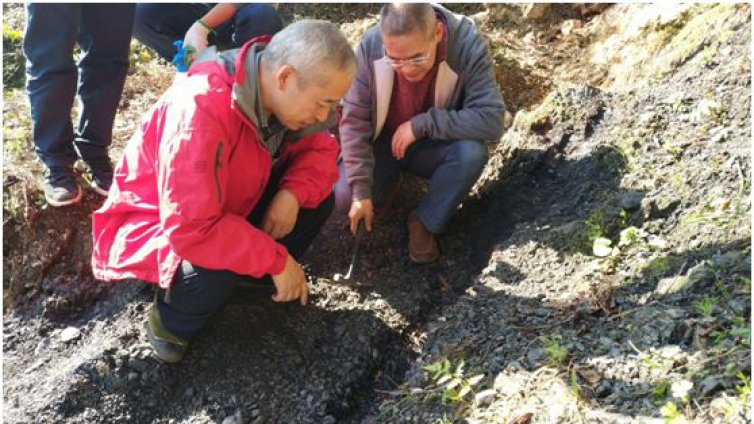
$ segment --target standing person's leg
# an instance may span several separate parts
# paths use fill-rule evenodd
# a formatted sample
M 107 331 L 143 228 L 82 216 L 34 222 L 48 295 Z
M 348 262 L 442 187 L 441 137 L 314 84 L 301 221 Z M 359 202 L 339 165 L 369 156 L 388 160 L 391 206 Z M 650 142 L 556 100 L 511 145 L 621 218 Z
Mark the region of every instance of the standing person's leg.
M 113 123 L 122 92 L 129 65 L 129 50 L 135 5 L 124 3 L 111 3 L 109 4 L 82 4 L 82 19 L 79 39 L 82 55 L 78 65 L 80 70 L 78 92 L 81 104 L 81 111 L 76 132 L 75 145 L 79 155 L 88 166 L 92 175 L 93 187 L 100 194 L 107 195 L 112 179 L 112 167 L 108 154 L 108 148 L 112 140 Z M 114 16 L 118 19 L 108 19 Z
M 179 3 L 138 3 L 136 7 L 133 29 L 133 36 L 143 44 L 153 49 L 164 59 L 171 62 L 177 51 L 173 43 L 177 40 L 183 40 L 187 32 L 196 20 L 201 18 L 210 10 L 211 6 L 207 4 Z
M 165 290 L 158 290 L 151 312 L 148 333 L 153 347 L 158 355 L 167 362 L 177 362 L 183 357 L 189 342 L 195 338 L 206 325 L 214 314 L 218 312 L 232 296 L 237 285 L 246 280 L 254 280 L 250 277 L 225 270 L 213 270 L 193 265 L 184 260 L 173 281 L 168 301 Z M 334 202 L 332 194 L 315 209 L 304 209 L 300 210 L 295 226 L 291 233 L 280 240 L 294 258 L 300 258 L 308 247 L 331 213 Z M 278 177 L 273 176 L 257 206 L 247 219 L 254 225 L 259 227 L 267 207 L 277 191 Z M 266 276 L 261 279 L 272 285 L 271 276 Z
M 47 201 L 54 206 L 62 206 L 78 202 L 81 198 L 81 192 L 72 169 L 76 156 L 73 146 L 73 131 L 70 115 L 76 91 L 77 70 L 72 57 L 81 18 L 81 4 L 50 4 L 28 3 L 27 8 L 27 20 L 23 42 L 23 50 L 26 58 L 27 90 L 29 96 L 33 139 L 36 151 L 45 168 L 44 190 Z
M 232 28 L 233 32 L 231 40 L 230 47 L 235 48 L 240 47 L 248 41 L 259 36 L 266 35 L 273 35 L 280 31 L 283 27 L 283 19 L 279 12 L 274 8 L 268 4 L 257 3 L 259 4 L 248 4 L 238 10 L 233 21 Z

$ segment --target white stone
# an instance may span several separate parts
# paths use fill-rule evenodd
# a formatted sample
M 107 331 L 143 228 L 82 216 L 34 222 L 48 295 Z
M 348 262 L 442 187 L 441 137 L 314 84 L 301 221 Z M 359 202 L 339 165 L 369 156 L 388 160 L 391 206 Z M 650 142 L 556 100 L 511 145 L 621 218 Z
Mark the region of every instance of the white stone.
M 61 332 L 60 335 L 62 341 L 67 343 L 68 342 L 79 339 L 81 335 L 81 331 L 77 328 L 73 327 L 68 327 Z

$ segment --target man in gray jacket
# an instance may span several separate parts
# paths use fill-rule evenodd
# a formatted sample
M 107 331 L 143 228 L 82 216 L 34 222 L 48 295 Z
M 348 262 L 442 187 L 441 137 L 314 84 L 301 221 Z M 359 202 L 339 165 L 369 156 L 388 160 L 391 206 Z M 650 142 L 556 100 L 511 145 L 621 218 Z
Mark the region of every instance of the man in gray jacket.
M 339 204 L 350 201 L 351 232 L 355 232 L 360 220 L 364 218 L 367 230 L 371 232 L 375 208 L 383 207 L 401 170 L 430 179 L 429 191 L 408 218 L 410 258 L 416 263 L 433 262 L 440 256 L 435 234 L 441 233 L 463 199 L 479 177 L 488 158 L 485 141 L 498 141 L 502 134 L 505 106 L 494 78 L 488 47 L 470 19 L 454 14 L 438 5 L 420 4 L 387 4 L 381 10 L 380 23 L 365 34 L 357 50 L 358 68 L 356 77 L 344 100 L 343 115 L 339 129 L 342 147 L 341 176 L 335 191 Z

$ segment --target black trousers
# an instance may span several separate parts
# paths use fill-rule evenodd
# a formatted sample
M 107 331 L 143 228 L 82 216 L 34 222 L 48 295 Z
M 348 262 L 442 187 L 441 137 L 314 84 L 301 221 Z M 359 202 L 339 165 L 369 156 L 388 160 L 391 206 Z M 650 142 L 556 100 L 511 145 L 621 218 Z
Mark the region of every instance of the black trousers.
M 46 167 L 70 170 L 78 156 L 90 165 L 108 161 L 108 148 L 111 142 L 113 124 L 129 67 L 129 50 L 135 4 L 55 3 L 28 3 L 27 8 L 27 21 L 24 35 L 23 50 L 26 58 L 27 88 L 29 97 L 33 136 L 36 152 Z M 76 95 L 80 100 L 81 107 L 75 130 L 71 121 L 71 112 Z M 74 48 L 77 43 L 81 50 L 80 60 L 74 62 Z
M 191 341 L 202 330 L 213 315 L 220 310 L 232 296 L 239 283 L 246 281 L 252 281 L 273 286 L 272 280 L 269 275 L 258 280 L 226 270 L 212 270 L 193 265 L 189 262 L 184 260 L 174 278 L 169 294 L 164 289 L 158 289 L 155 305 L 158 309 L 163 325 L 170 333 Z M 285 246 L 294 258 L 299 259 L 309 246 L 332 212 L 335 198 L 332 194 L 315 209 L 301 209 L 294 228 L 288 235 L 278 241 Z M 246 219 L 253 225 L 260 228 L 263 216 L 272 199 L 277 192 L 280 176 L 273 175 L 258 205 Z

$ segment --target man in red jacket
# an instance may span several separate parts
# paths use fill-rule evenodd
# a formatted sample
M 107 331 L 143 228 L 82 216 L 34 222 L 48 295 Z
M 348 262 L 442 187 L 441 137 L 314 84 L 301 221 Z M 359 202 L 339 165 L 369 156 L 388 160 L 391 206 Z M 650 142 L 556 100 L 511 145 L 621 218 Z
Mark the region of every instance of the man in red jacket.
M 168 362 L 180 362 L 190 342 L 231 296 L 238 283 L 247 280 L 271 280 L 276 292 L 272 300 L 283 302 L 298 300 L 304 305 L 307 300 L 307 282 L 297 259 L 307 248 L 333 209 L 332 188 L 338 177 L 337 166 L 338 144 L 326 129 L 335 123 L 334 105 L 338 103 L 350 85 L 356 70 L 355 56 L 343 34 L 333 24 L 322 21 L 300 21 L 277 33 L 268 43 L 253 40 L 239 49 L 227 51 L 194 64 L 185 78 L 177 80 L 150 111 L 124 150 L 106 203 L 93 216 L 93 269 L 95 277 L 106 280 L 135 278 L 159 284 L 147 327 L 148 338 L 158 357 Z

